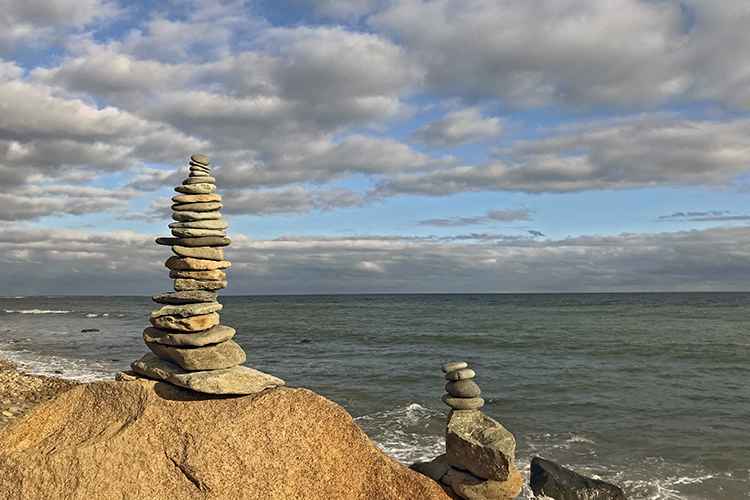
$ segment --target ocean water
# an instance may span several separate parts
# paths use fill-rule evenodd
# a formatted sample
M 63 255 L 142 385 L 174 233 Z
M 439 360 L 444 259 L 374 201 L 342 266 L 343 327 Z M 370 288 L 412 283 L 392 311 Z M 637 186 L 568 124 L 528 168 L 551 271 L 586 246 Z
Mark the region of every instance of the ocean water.
M 342 405 L 382 450 L 405 464 L 432 458 L 443 452 L 447 408 L 441 402 L 445 381 L 439 367 L 447 361 L 468 361 L 488 403 L 481 410 L 504 425 L 517 439 L 516 465 L 528 478 L 529 462 L 536 455 L 621 486 L 631 500 L 750 499 L 750 293 L 655 293 L 649 294 L 371 295 L 313 296 L 220 296 L 222 323 L 237 328 L 236 339 L 248 353 L 247 365 L 283 378 L 291 387 L 306 387 Z M 148 351 L 140 336 L 155 306 L 148 297 L 26 297 L 0 299 L 0 357 L 29 365 L 28 372 L 82 380 L 106 380 Z M 519 499 L 534 498 L 526 486 Z M 80 333 L 95 327 L 99 333 Z

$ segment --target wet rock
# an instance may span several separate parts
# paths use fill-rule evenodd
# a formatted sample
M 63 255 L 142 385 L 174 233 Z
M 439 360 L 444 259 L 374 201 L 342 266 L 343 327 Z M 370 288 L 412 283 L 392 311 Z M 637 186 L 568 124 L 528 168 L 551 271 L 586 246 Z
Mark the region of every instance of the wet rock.
M 559 500 L 626 500 L 624 493 L 618 486 L 604 481 L 590 478 L 563 467 L 551 461 L 538 457 L 534 457 L 531 462 L 530 486 L 536 496 L 544 495 Z

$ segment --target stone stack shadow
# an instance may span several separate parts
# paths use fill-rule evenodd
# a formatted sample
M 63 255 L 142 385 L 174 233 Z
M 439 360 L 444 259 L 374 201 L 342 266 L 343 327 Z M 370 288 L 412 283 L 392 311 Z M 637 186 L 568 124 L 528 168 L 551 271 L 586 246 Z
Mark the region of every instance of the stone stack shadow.
M 151 313 L 151 326 L 144 330 L 143 338 L 152 353 L 131 364 L 132 369 L 140 375 L 159 379 L 200 392 L 219 394 L 248 394 L 284 384 L 280 379 L 240 365 L 246 361 L 245 351 L 232 339 L 236 332 L 234 328 L 220 324 L 219 311 L 224 307 L 218 301 L 217 291 L 227 287 L 225 270 L 232 264 L 224 260 L 224 249 L 232 241 L 226 237 L 227 222 L 221 220 L 222 198 L 216 193 L 215 178 L 210 176 L 209 158 L 201 153 L 191 156 L 189 176 L 174 190 L 180 194 L 172 198 L 173 223 L 169 224 L 173 237 L 157 238 L 156 243 L 171 247 L 173 254 L 165 263 L 174 282 L 174 291 L 157 295 L 152 298 L 160 307 Z

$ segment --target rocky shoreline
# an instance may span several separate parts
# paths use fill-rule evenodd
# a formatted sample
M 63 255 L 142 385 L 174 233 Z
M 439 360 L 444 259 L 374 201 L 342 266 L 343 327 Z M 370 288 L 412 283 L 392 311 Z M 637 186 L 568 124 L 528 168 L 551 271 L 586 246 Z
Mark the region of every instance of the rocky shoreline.
M 0 360 L 0 429 L 32 408 L 65 392 L 80 384 L 74 381 L 50 377 L 29 375 L 23 372 L 23 368 L 31 368 L 17 365 L 7 360 Z

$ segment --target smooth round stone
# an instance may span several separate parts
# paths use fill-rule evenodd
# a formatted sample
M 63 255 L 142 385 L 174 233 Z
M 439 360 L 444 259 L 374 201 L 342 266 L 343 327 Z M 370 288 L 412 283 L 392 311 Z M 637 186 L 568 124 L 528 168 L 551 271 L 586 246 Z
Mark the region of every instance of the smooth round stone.
M 464 398 L 470 398 L 479 397 L 481 394 L 481 390 L 477 384 L 471 379 L 467 379 L 463 380 L 451 381 L 445 385 L 445 390 L 452 396 Z
M 174 212 L 172 215 L 172 219 L 178 221 L 184 221 L 207 220 L 218 220 L 222 217 L 220 212 Z
M 223 305 L 217 302 L 199 302 L 199 303 L 176 305 L 165 305 L 151 313 L 151 317 L 167 316 L 168 315 L 186 317 L 204 315 L 223 309 Z
M 168 304 L 189 304 L 201 302 L 216 302 L 218 295 L 216 292 L 204 291 L 182 291 L 180 292 L 175 292 L 159 294 L 153 297 L 152 300 L 157 303 Z
M 453 362 L 445 364 L 440 368 L 443 373 L 447 373 L 458 370 L 463 369 L 468 367 L 468 364 L 465 362 Z
M 193 247 L 212 246 L 227 246 L 231 244 L 230 238 L 213 237 L 179 238 L 160 237 L 155 240 L 157 244 L 168 246 L 176 245 Z
M 190 176 L 182 182 L 182 186 L 183 185 L 208 184 L 214 185 L 215 181 L 215 178 L 209 176 L 205 177 L 190 177 Z
M 204 202 L 202 203 L 176 203 L 171 206 L 172 210 L 177 211 L 200 212 L 211 212 L 220 210 L 223 208 L 223 204 L 220 202 Z
M 183 185 L 175 187 L 174 190 L 177 192 L 187 194 L 209 194 L 213 193 L 216 189 L 216 185 L 207 183 L 199 183 L 197 184 Z
M 175 228 L 171 231 L 173 236 L 180 237 L 203 237 L 212 236 L 223 237 L 227 235 L 226 231 L 221 230 L 207 229 L 183 228 Z
M 445 394 L 442 398 L 443 402 L 450 407 L 456 410 L 474 410 L 479 408 L 484 405 L 484 399 L 480 397 L 468 398 L 460 398 L 454 397 L 449 394 Z
M 193 258 L 220 261 L 224 260 L 224 253 L 222 248 L 218 247 L 187 247 L 175 245 L 170 248 L 177 255 L 183 257 L 191 257 Z
M 458 370 L 452 371 L 446 374 L 445 377 L 446 380 L 461 380 L 470 379 L 475 377 L 475 373 L 473 370 L 466 368 Z
M 210 160 L 206 155 L 202 154 L 195 154 L 191 156 L 191 161 L 197 163 L 208 166 L 210 164 Z
M 174 288 L 176 291 L 189 290 L 219 290 L 227 287 L 227 281 L 200 281 L 193 279 L 175 279 L 174 284 Z
M 187 203 L 208 202 L 221 201 L 222 199 L 221 195 L 215 194 L 207 194 L 203 195 L 178 195 L 171 198 L 174 203 Z
M 206 330 L 188 333 L 182 333 L 150 327 L 144 329 L 143 334 L 144 341 L 176 346 L 194 346 L 199 347 L 209 344 L 213 344 L 230 340 L 237 331 L 233 328 L 221 325 L 217 325 Z
M 169 278 L 187 278 L 203 280 L 218 281 L 226 279 L 226 273 L 220 270 L 216 269 L 214 270 L 199 271 L 181 270 L 171 270 L 169 274 Z
M 221 230 L 228 228 L 228 222 L 221 220 L 205 220 L 203 221 L 175 222 L 169 224 L 170 229 L 181 228 L 206 229 L 210 229 Z
M 193 178 L 198 177 L 205 178 L 203 179 L 208 178 L 209 174 L 207 172 L 198 170 L 191 170 L 189 177 Z
M 146 343 L 153 353 L 162 358 L 174 362 L 184 369 L 193 371 L 204 370 L 211 370 L 228 368 L 242 364 L 246 359 L 245 353 L 237 343 L 231 340 L 227 340 L 218 344 L 200 347 L 178 347 L 157 343 Z
M 219 315 L 214 312 L 210 314 L 186 317 L 169 315 L 149 318 L 149 320 L 154 327 L 162 329 L 177 330 L 185 332 L 191 332 L 205 330 L 211 327 L 219 324 Z
M 165 267 L 171 270 L 197 270 L 195 271 L 222 269 L 226 269 L 230 267 L 231 263 L 227 261 L 218 261 L 185 257 L 171 256 L 165 263 Z

